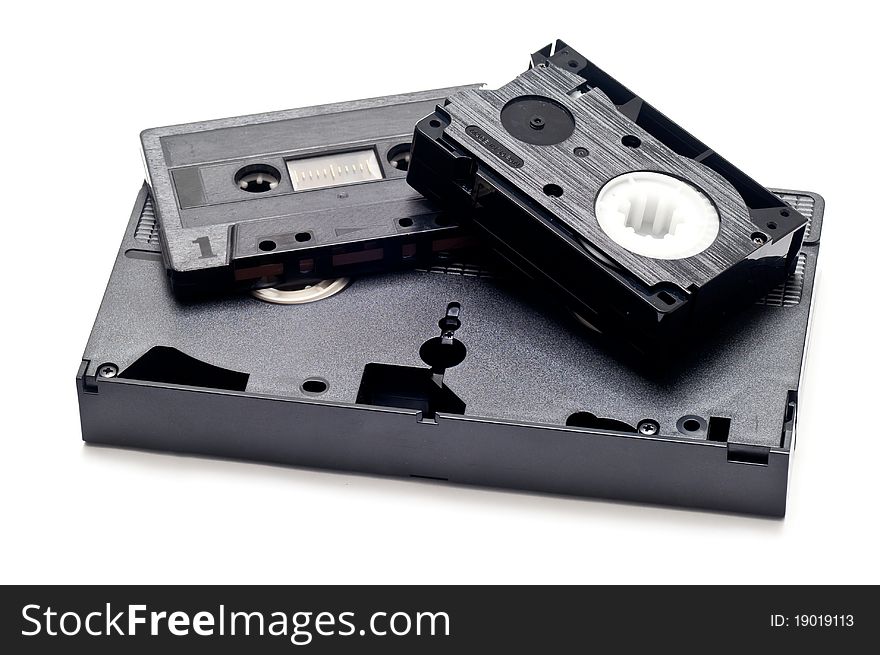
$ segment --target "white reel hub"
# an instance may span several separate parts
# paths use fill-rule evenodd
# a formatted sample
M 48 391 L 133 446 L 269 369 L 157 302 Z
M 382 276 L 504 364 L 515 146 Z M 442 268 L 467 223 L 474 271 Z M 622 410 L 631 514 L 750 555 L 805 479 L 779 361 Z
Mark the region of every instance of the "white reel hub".
M 692 185 L 670 175 L 646 171 L 627 173 L 613 178 L 602 187 L 596 200 L 595 211 L 599 225 L 608 237 L 630 252 L 650 258 L 669 260 L 691 257 L 707 249 L 716 240 L 720 227 L 720 218 L 714 205 L 704 193 Z

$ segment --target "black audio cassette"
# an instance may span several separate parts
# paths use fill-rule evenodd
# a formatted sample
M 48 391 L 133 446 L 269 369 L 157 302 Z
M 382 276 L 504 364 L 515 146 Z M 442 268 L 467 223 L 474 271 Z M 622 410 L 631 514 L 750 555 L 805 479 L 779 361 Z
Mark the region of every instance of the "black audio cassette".
M 144 186 L 137 199 L 76 378 L 83 437 L 89 443 L 243 459 L 397 476 L 435 483 L 481 485 L 776 516 L 785 513 L 787 482 L 794 445 L 804 356 L 824 204 L 814 193 L 776 192 L 812 222 L 792 272 L 784 282 L 669 367 L 646 375 L 628 366 L 586 336 L 578 317 L 525 291 L 520 277 L 479 258 L 479 250 L 437 252 L 426 266 L 289 291 L 299 302 L 282 304 L 248 294 L 210 298 L 198 303 L 178 303 L 167 283 L 160 244 L 150 239 L 155 223 L 149 190 Z
M 667 354 L 688 337 L 696 337 L 784 281 L 793 271 L 805 232 L 806 218 L 564 43 L 560 41 L 533 54 L 530 69 L 497 90 L 471 88 L 452 95 L 416 126 L 407 181 L 422 194 L 463 215 L 506 259 L 552 292 L 594 329 L 635 345 L 642 354 Z
M 467 246 L 469 237 L 462 235 L 451 218 L 410 188 L 405 181 L 413 125 L 447 95 L 470 87 L 444 89 L 152 129 L 141 134 L 142 149 L 165 263 L 174 291 L 181 298 L 227 291 L 267 287 L 424 264 L 434 251 Z

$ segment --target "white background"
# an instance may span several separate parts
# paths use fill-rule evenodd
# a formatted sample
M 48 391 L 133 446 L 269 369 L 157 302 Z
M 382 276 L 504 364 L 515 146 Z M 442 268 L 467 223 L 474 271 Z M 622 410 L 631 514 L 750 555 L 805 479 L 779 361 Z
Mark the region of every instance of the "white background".
M 876 18 L 867 17 L 866 3 L 622 3 L 500 3 L 497 12 L 475 2 L 285 2 L 278 0 L 192 3 L 180 1 L 139 3 L 7 3 L 2 21 L 2 142 L 0 146 L 3 356 L 0 470 L 0 582 L 699 582 L 879 582 L 877 524 L 880 442 L 877 389 L 877 319 L 878 123 Z M 425 483 L 85 446 L 80 439 L 74 377 L 142 176 L 138 133 L 147 127 L 483 81 L 497 87 L 525 69 L 528 54 L 559 36 L 768 186 L 815 190 L 827 198 L 819 291 L 786 520 L 781 521 Z

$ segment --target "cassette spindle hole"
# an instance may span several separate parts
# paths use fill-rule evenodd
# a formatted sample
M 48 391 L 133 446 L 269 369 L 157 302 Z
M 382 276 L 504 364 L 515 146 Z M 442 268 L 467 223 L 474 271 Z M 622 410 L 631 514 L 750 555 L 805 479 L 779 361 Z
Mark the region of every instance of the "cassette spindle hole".
M 275 189 L 280 182 L 281 178 L 280 172 L 274 167 L 267 164 L 252 164 L 241 168 L 236 173 L 234 177 L 235 183 L 241 190 L 251 193 L 264 193 Z
M 706 432 L 707 428 L 707 422 L 702 417 L 694 415 L 687 415 L 680 418 L 677 423 L 677 430 L 681 433 L 687 435 L 698 435 Z
M 388 151 L 387 158 L 388 162 L 396 169 L 402 171 L 406 171 L 408 170 L 411 158 L 411 143 L 402 143 L 393 147 Z

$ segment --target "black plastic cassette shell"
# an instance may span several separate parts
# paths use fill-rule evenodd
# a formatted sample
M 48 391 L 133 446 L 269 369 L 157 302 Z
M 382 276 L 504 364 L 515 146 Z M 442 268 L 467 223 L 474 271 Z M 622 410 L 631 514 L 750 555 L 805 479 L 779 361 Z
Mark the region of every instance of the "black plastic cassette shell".
M 798 398 L 824 205 L 819 196 L 800 192 L 780 192 L 812 217 L 809 236 L 799 257 L 799 277 L 708 339 L 670 374 L 645 378 L 594 344 L 572 318 L 527 298 L 514 280 L 419 271 L 366 276 L 336 296 L 310 305 L 278 306 L 241 296 L 193 304 L 176 302 L 167 285 L 159 250 L 136 237 L 148 191 L 138 197 L 76 379 L 84 439 L 88 442 L 437 480 L 779 516 L 785 513 L 787 481 L 794 448 Z M 368 363 L 420 367 L 419 346 L 437 334 L 437 320 L 449 300 L 462 302 L 462 327 L 457 333 L 469 350 L 463 363 L 447 372 L 444 382 L 468 404 L 464 416 L 441 412 L 428 422 L 415 410 L 357 404 L 358 386 Z M 155 346 L 172 347 L 206 365 L 249 374 L 243 391 L 125 378 L 125 372 Z M 644 417 L 659 420 L 660 433 L 649 437 L 627 430 L 566 426 L 566 417 L 579 410 L 635 426 Z M 686 436 L 676 427 L 687 414 L 731 419 L 727 442 L 710 440 L 704 431 Z M 317 396 L 302 392 L 302 380 L 317 375 L 329 381 L 327 392 Z M 98 373 L 107 364 L 115 365 L 123 376 L 103 377 Z
M 440 211 L 406 184 L 404 171 L 395 169 L 385 158 L 391 147 L 411 140 L 412 125 L 448 94 L 468 87 L 458 87 L 151 129 L 141 134 L 145 164 L 154 199 L 166 265 L 175 293 L 185 297 L 275 284 L 295 279 L 318 279 L 414 265 L 430 256 L 436 242 L 451 248 L 449 240 L 463 239 L 459 230 Z M 285 166 L 288 159 L 374 148 L 384 179 L 342 186 L 294 192 Z M 239 190 L 232 179 L 237 169 L 257 163 L 271 165 L 281 173 L 280 184 L 268 193 L 253 194 Z M 266 240 L 275 244 L 274 250 L 265 253 L 259 246 Z
M 805 218 L 717 155 L 560 41 L 552 58 L 548 48 L 532 57 L 537 65 L 497 91 L 469 89 L 458 94 L 417 124 L 408 181 L 425 195 L 460 210 L 477 207 L 471 218 L 503 253 L 530 276 L 545 280 L 572 307 L 611 325 L 622 319 L 632 334 L 675 334 L 702 317 L 725 314 L 766 292 L 789 274 L 804 233 Z M 653 259 L 632 254 L 605 236 L 594 216 L 594 198 L 606 180 L 635 169 L 667 172 L 695 184 L 711 196 L 721 217 L 721 231 L 713 246 L 696 256 L 679 260 Z M 499 122 L 500 111 L 510 99 L 529 95 L 549 97 L 565 105 L 576 117 L 575 133 L 559 145 L 535 146 L 512 137 Z M 564 189 L 562 197 L 547 196 L 542 187 L 550 182 Z M 620 142 L 625 135 L 637 135 L 642 146 L 630 149 Z M 639 114 L 652 120 L 653 134 L 630 118 Z M 673 285 L 679 288 L 671 304 L 658 296 Z M 572 150 L 586 147 L 589 157 L 575 157 Z M 755 243 L 754 235 L 766 236 L 766 243 Z M 602 81 L 602 89 L 584 80 Z M 614 103 L 603 91 L 614 92 Z
M 651 287 L 663 282 L 672 282 L 684 290 L 702 285 L 759 249 L 752 239 L 753 233 L 758 229 L 740 195 L 728 181 L 710 169 L 688 158 L 679 156 L 621 114 L 609 99 L 599 90 L 582 95 L 572 103 L 565 93 L 583 84 L 583 79 L 555 66 L 533 68 L 499 90 L 469 90 L 456 94 L 443 109 L 453 120 L 444 128 L 447 136 L 469 150 L 476 150 L 475 143 L 466 133 L 467 126 L 478 125 L 495 141 L 523 158 L 524 165 L 516 168 L 492 163 L 491 157 L 479 157 L 492 171 L 536 202 L 579 236 L 587 240 Z M 703 255 L 674 260 L 654 259 L 633 254 L 607 237 L 596 221 L 594 211 L 595 194 L 608 179 L 634 170 L 666 172 L 692 183 L 712 198 L 720 215 L 721 225 L 717 240 Z M 587 126 L 559 145 L 539 146 L 520 142 L 506 132 L 497 121 L 497 116 L 508 101 L 520 96 L 539 94 L 567 103 L 578 126 Z M 789 218 L 772 216 L 779 227 L 774 235 L 776 244 L 790 240 L 791 234 L 804 225 L 805 219 L 791 209 Z M 558 184 L 565 192 L 558 198 L 546 195 L 542 188 L 549 183 Z M 641 147 L 633 148 L 621 144 L 621 137 L 634 133 L 641 141 Z M 590 156 L 576 157 L 572 152 L 575 147 L 586 147 Z

